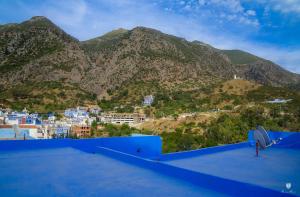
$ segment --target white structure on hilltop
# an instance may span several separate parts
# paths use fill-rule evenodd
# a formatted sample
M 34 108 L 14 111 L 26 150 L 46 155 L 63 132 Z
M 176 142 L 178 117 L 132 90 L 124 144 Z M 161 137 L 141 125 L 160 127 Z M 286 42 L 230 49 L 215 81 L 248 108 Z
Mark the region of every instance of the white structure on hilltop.
M 243 78 L 239 77 L 235 74 L 234 76 L 234 80 L 241 79 Z

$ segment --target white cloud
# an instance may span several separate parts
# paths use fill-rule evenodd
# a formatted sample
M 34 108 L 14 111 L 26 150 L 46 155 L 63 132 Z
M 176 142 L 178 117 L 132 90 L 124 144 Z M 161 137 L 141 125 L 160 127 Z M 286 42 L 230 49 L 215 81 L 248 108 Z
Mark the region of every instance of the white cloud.
M 198 0 L 198 2 L 200 6 L 204 6 L 206 4 L 206 0 Z
M 203 9 L 213 9 L 214 11 L 211 16 L 212 17 L 218 17 L 222 19 L 222 22 L 225 18 L 226 19 L 231 22 L 237 22 L 244 25 L 254 26 L 255 27 L 259 26 L 259 21 L 255 18 L 256 14 L 257 13 L 253 10 L 246 10 L 242 5 L 240 0 L 198 0 L 198 5 Z
M 286 14 L 293 13 L 300 14 L 300 1 L 298 0 L 256 0 L 256 2 L 262 4 L 275 11 Z
M 19 1 L 17 3 L 20 8 L 32 16 L 38 15 L 42 15 L 47 17 L 54 21 L 57 24 L 65 26 L 75 26 L 80 25 L 81 21 L 82 23 L 86 15 L 88 10 L 86 2 L 83 0 L 65 0 L 63 1 L 45 1 L 41 6 L 37 7 L 33 4 L 29 4 L 25 2 Z
M 182 5 L 185 5 L 185 1 L 180 1 L 181 6 Z
M 46 4 L 43 8 L 45 15 L 55 19 L 60 24 L 69 26 L 76 25 L 80 24 L 84 19 L 87 13 L 87 6 L 84 0 L 65 0 L 63 1 L 52 1 L 48 4 Z
M 253 10 L 248 10 L 246 11 L 247 15 L 252 16 L 256 16 L 256 12 Z
M 203 0 L 199 1 L 199 4 L 204 5 L 210 5 L 224 9 L 229 12 L 236 13 L 240 12 L 244 12 L 244 9 L 239 0 Z

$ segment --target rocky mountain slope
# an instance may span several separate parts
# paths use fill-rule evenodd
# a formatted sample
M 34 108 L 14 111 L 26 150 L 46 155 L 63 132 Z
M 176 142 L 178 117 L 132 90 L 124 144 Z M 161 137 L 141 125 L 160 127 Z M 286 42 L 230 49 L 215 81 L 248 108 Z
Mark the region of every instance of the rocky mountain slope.
M 287 71 L 272 62 L 239 50 L 219 50 L 199 41 L 189 42 L 184 39 L 162 33 L 156 30 L 142 27 L 138 27 L 131 30 L 118 29 L 100 37 L 80 43 L 82 47 L 95 64 L 95 69 L 91 70 L 86 79 L 90 87 L 95 87 L 94 91 L 98 93 L 106 89 L 113 89 L 120 86 L 125 83 L 136 81 L 158 81 L 164 85 L 177 85 L 184 83 L 194 84 L 195 87 L 201 84 L 207 84 L 229 79 L 235 74 L 245 79 L 255 81 L 262 84 L 276 86 L 286 86 L 299 83 L 300 79 L 299 75 Z M 94 86 L 95 82 L 98 86 Z
M 99 38 L 88 41 L 82 43 L 82 47 L 87 53 L 96 66 L 87 75 L 86 82 L 90 84 L 89 86 L 99 88 L 94 90 L 97 92 L 107 88 L 109 89 L 117 87 L 127 82 L 140 81 L 158 81 L 163 85 L 169 85 L 180 84 L 184 82 L 205 83 L 210 83 L 214 81 L 218 81 L 231 78 L 235 72 L 235 68 L 224 54 L 220 53 L 216 49 L 194 42 L 189 42 L 183 39 L 164 34 L 156 30 L 142 27 L 138 27 L 128 31 L 124 31 L 114 32 Z M 101 85 L 96 87 L 94 84 Z
M 299 84 L 299 75 L 286 71 L 286 70 L 270 61 L 266 60 L 243 51 L 237 50 L 222 50 L 222 53 L 226 54 L 234 65 L 238 72 L 244 79 L 251 80 L 255 81 L 262 84 L 276 86 L 284 86 L 295 85 Z
M 29 20 L 19 24 L 0 25 L 0 90 L 6 90 L 18 85 L 51 81 L 67 84 L 73 84 L 82 89 L 100 95 L 108 91 L 112 91 L 124 86 L 139 82 L 154 82 L 163 87 L 196 87 L 231 79 L 235 73 L 241 77 L 261 83 L 276 86 L 294 85 L 300 82 L 300 76 L 287 71 L 273 63 L 239 50 L 220 50 L 199 41 L 190 42 L 184 39 L 165 34 L 159 31 L 143 27 L 138 27 L 131 30 L 118 29 L 100 37 L 81 42 L 66 33 L 45 17 L 34 17 Z
M 61 81 L 73 83 L 77 83 L 80 82 L 85 74 L 85 70 L 89 68 L 90 66 L 89 58 L 85 55 L 83 51 L 79 46 L 79 41 L 67 34 L 45 17 L 34 17 L 29 20 L 19 24 L 12 24 L 0 26 L 0 86 L 5 89 L 28 82 L 55 81 Z

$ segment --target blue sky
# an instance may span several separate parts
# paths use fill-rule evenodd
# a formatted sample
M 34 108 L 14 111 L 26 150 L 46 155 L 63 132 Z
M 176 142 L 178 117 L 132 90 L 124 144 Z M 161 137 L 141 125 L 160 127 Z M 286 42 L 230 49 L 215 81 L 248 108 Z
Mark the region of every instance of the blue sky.
M 128 29 L 138 26 L 144 26 L 158 29 L 164 32 L 185 38 L 190 41 L 195 40 L 200 40 L 221 49 L 241 49 L 273 61 L 293 72 L 300 73 L 300 0 L 66 0 L 62 1 L 58 0 L 0 0 L 0 24 L 16 22 L 21 22 L 37 15 L 42 15 L 47 17 L 67 32 L 80 40 L 86 40 L 103 34 L 107 32 L 121 27 Z

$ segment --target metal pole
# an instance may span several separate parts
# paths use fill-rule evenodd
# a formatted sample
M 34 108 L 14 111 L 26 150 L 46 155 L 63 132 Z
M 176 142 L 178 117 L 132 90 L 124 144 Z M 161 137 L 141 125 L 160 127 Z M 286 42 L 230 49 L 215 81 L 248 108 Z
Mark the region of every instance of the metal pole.
M 259 147 L 258 141 L 256 141 L 256 157 L 258 157 L 258 153 L 259 151 L 258 147 Z

